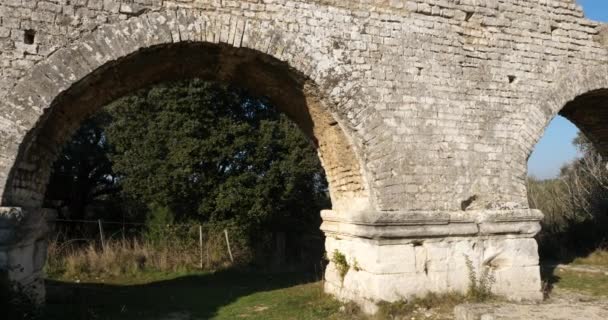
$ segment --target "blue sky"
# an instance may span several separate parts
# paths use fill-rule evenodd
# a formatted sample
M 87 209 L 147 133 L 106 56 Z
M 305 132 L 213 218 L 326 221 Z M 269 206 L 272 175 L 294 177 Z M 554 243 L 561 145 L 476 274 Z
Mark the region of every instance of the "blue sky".
M 561 167 L 572 160 L 577 156 L 577 152 L 572 142 L 578 131 L 575 126 L 563 117 L 557 116 L 550 124 L 546 130 L 544 135 L 537 145 L 528 162 L 529 174 L 542 179 L 552 178 L 557 176 Z M 608 22 L 608 0 L 578 0 L 578 2 L 583 8 L 587 17 L 597 21 Z

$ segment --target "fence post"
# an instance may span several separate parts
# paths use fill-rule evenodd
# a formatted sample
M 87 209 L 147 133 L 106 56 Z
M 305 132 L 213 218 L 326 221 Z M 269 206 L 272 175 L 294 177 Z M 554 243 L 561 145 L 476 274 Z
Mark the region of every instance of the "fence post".
M 200 269 L 203 269 L 203 242 L 202 231 L 202 227 L 203 226 L 199 225 L 199 244 L 200 262 Z
M 224 229 L 224 232 L 227 245 L 228 252 L 231 260 L 231 262 L 235 262 L 234 261 L 230 246 L 229 238 L 227 229 Z
M 105 251 L 105 242 L 103 229 L 102 220 L 100 219 L 98 219 L 98 223 L 100 235 L 100 239 L 102 248 L 102 251 Z
M 122 222 L 122 233 L 123 243 L 125 240 L 125 214 L 123 211 Z
M 206 248 L 207 266 L 209 269 L 211 265 L 210 254 L 210 242 L 211 238 L 208 233 L 207 237 Z

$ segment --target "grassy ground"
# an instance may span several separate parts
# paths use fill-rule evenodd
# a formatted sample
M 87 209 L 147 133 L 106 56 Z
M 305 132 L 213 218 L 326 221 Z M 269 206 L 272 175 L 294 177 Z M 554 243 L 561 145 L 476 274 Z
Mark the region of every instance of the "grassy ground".
M 122 279 L 118 278 L 107 279 L 102 283 L 91 283 L 85 280 L 78 283 L 63 281 L 48 281 L 49 299 L 43 319 L 177 319 L 324 319 L 339 313 L 340 304 L 323 293 L 320 282 L 310 282 L 311 279 L 295 274 L 276 274 L 240 273 L 227 271 L 218 273 L 195 273 L 176 275 L 156 273 L 143 274 L 135 278 Z
M 300 274 L 269 274 L 226 271 L 215 273 L 170 273 L 144 272 L 131 277 L 98 279 L 73 279 L 47 280 L 48 300 L 42 319 L 81 320 L 124 319 L 165 320 L 216 319 L 292 319 L 369 320 L 392 319 L 397 315 L 402 316 L 407 315 L 406 319 L 450 319 L 453 307 L 464 301 L 464 297 L 455 295 L 429 297 L 408 304 L 398 303 L 384 306 L 379 315 L 370 319 L 351 306 L 344 306 L 323 292 L 322 283 Z M 556 270 L 553 274 L 554 286 L 560 290 L 573 291 L 596 296 L 608 296 L 608 275 L 576 272 L 565 270 Z
M 321 277 L 291 273 L 268 273 L 236 271 L 210 272 L 194 271 L 198 263 L 198 250 L 193 261 L 190 246 L 169 246 L 157 248 L 146 242 L 120 240 L 108 241 L 103 252 L 96 244 L 80 245 L 69 245 L 53 242 L 49 248 L 49 256 L 45 270 L 50 279 L 47 282 L 47 305 L 43 311 L 42 319 L 80 320 L 97 319 L 187 320 L 194 319 L 282 319 L 375 320 L 394 319 L 396 315 L 410 319 L 449 319 L 454 305 L 466 298 L 462 294 L 430 295 L 425 299 L 383 305 L 378 315 L 370 318 L 362 314 L 354 304 L 344 305 L 324 293 Z M 221 254 L 206 267 L 210 269 L 225 267 Z
M 608 249 L 604 249 L 602 250 L 597 250 L 585 257 L 580 257 L 575 259 L 571 264 L 582 265 L 586 265 L 599 266 L 608 268 Z
M 547 281 L 555 287 L 561 290 L 576 292 L 599 297 L 608 297 L 608 276 L 602 270 L 608 271 L 608 250 L 604 249 L 600 249 L 593 252 L 586 256 L 574 259 L 570 265 L 575 268 L 570 269 L 566 268 L 558 268 L 556 269 L 552 266 L 544 270 L 543 278 Z M 579 269 L 590 269 L 590 272 L 584 272 Z
M 600 273 L 584 273 L 568 271 L 561 271 L 557 274 L 561 279 L 561 287 L 597 296 L 608 297 L 608 275 Z M 578 258 L 573 261 L 573 265 L 587 265 L 600 268 L 600 270 L 606 270 L 608 273 L 608 249 L 600 249 L 593 252 L 586 257 Z
M 383 305 L 379 314 L 373 317 L 364 316 L 353 304 L 343 305 L 323 292 L 322 282 L 299 274 L 284 273 L 280 274 L 269 274 L 227 271 L 215 273 L 188 273 L 178 274 L 145 272 L 126 278 L 47 280 L 48 300 L 42 319 L 56 320 L 106 320 L 136 319 L 149 320 L 239 319 L 298 320 L 317 319 L 340 320 L 374 320 L 393 319 L 397 316 L 409 319 L 451 319 L 453 307 L 464 300 L 464 296 L 454 294 L 450 295 L 430 295 L 425 299 L 416 299 L 409 303 L 403 302 Z
M 554 274 L 556 279 L 554 285 L 558 289 L 577 292 L 595 296 L 608 297 L 608 276 L 600 273 L 579 272 L 567 270 L 557 270 Z
M 352 305 L 343 305 L 324 293 L 319 277 L 290 273 L 273 274 L 231 271 L 215 272 L 150 272 L 141 270 L 129 275 L 101 275 L 97 273 L 83 273 L 79 278 L 67 273 L 53 275 L 55 279 L 47 281 L 48 301 L 42 319 L 80 320 L 129 319 L 153 320 L 236 319 L 295 319 L 370 320 L 393 319 L 398 316 L 404 319 L 450 319 L 454 305 L 468 300 L 463 296 L 454 294 L 438 296 L 433 295 L 407 303 L 385 304 L 377 316 L 370 318 L 363 315 Z M 608 276 L 603 274 L 551 269 L 543 276 L 559 290 L 571 291 L 608 298 Z M 604 251 L 579 260 L 578 264 L 605 266 Z

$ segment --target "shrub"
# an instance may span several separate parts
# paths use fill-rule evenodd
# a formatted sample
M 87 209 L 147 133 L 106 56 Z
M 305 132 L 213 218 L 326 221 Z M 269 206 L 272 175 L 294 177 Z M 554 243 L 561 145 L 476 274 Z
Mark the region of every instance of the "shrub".
M 481 302 L 486 301 L 494 297 L 491 291 L 491 288 L 495 281 L 493 274 L 491 272 L 491 268 L 487 266 L 482 266 L 482 271 L 478 278 L 474 268 L 472 260 L 467 256 L 465 254 L 465 262 L 468 270 L 469 282 L 469 286 L 467 296 L 470 300 L 477 302 Z
M 343 281 L 350 268 L 350 267 L 344 254 L 343 254 L 337 250 L 334 250 L 331 261 L 334 263 L 341 279 L 341 281 Z

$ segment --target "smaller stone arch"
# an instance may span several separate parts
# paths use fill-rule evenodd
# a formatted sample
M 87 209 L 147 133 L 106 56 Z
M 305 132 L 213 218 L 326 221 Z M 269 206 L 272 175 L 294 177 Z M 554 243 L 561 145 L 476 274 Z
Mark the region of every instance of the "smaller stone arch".
M 567 73 L 539 100 L 542 104 L 538 107 L 538 111 L 526 119 L 526 124 L 531 130 L 524 149 L 526 153 L 526 160 L 530 155 L 535 145 L 539 141 L 550 122 L 558 115 L 565 117 L 577 126 L 591 141 L 602 155 L 608 158 L 608 131 L 606 127 L 608 120 L 608 65 L 598 65 L 584 67 L 580 66 L 574 67 Z
M 606 122 L 608 118 L 600 104 L 605 89 L 608 89 L 608 64 L 604 63 L 598 64 L 583 64 L 569 63 L 559 67 L 556 72 L 556 80 L 550 88 L 540 94 L 536 100 L 540 104 L 532 107 L 524 122 L 523 139 L 525 158 L 527 160 L 549 124 L 557 115 L 563 116 L 575 124 L 594 144 L 602 154 L 608 156 L 605 144 L 608 137 L 602 138 L 601 130 L 597 124 L 600 120 Z M 596 28 L 597 32 L 594 38 L 595 42 L 600 46 L 594 49 L 605 50 L 604 55 L 608 55 L 608 24 L 598 24 Z M 596 116 L 590 116 L 595 112 Z

